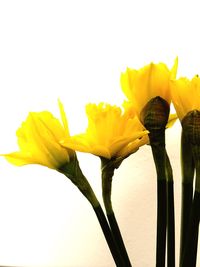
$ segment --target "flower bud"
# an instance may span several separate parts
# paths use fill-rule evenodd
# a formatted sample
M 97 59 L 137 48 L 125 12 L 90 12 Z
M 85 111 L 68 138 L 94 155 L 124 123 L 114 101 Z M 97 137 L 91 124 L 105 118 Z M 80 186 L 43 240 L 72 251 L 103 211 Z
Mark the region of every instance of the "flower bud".
M 188 141 L 193 145 L 200 145 L 200 111 L 198 110 L 193 110 L 189 112 L 188 112 L 182 120 L 183 121 L 181 121 L 184 133 Z
M 140 114 L 140 119 L 143 124 L 147 130 L 151 131 L 155 131 L 165 129 L 166 125 L 167 124 L 169 115 L 170 107 L 168 102 L 162 98 L 158 96 L 154 98 L 153 98 L 145 105 Z

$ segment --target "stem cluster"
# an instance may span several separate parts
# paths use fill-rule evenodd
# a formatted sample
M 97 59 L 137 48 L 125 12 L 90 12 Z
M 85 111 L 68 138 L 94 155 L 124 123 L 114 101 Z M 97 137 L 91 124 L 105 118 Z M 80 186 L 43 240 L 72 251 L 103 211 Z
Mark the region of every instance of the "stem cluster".
M 152 130 L 149 135 L 149 138 L 153 156 L 156 168 L 157 176 L 157 230 L 156 253 L 156 267 L 161 267 L 165 266 L 166 242 L 166 235 L 167 237 L 167 267 L 175 267 L 175 229 L 174 206 L 174 198 L 173 179 L 172 170 L 168 156 L 165 147 L 165 129 L 160 130 Z

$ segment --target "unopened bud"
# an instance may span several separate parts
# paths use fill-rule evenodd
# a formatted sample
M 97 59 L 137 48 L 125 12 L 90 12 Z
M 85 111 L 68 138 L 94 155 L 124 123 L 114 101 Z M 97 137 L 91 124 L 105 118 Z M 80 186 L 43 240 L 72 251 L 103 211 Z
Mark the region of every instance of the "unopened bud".
M 193 145 L 200 145 L 200 111 L 198 110 L 194 110 L 189 112 L 188 112 L 184 118 L 182 120 L 182 125 L 185 136 L 189 142 Z
M 165 129 L 166 125 L 167 124 L 169 115 L 170 107 L 168 102 L 162 98 L 158 96 L 156 97 L 151 99 L 145 106 L 142 110 L 140 115 L 140 119 L 143 124 L 147 130 L 151 131 L 155 131 Z

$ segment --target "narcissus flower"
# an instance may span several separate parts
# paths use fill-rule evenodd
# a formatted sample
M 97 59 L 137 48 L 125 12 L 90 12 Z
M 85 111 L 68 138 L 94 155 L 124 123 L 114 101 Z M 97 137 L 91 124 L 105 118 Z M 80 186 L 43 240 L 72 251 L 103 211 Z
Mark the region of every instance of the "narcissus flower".
M 59 141 L 65 138 L 65 139 L 69 138 L 69 133 L 67 121 L 62 104 L 59 101 L 59 105 L 62 121 L 62 123 L 49 112 L 48 111 L 38 112 L 30 112 L 25 122 L 22 123 L 21 127 L 17 130 L 16 134 L 18 139 L 18 143 L 20 150 L 17 152 L 10 153 L 4 155 L 7 160 L 11 163 L 15 165 L 19 166 L 27 164 L 38 164 L 46 166 L 53 169 L 58 169 L 65 164 L 71 160 L 69 159 L 75 156 L 75 152 L 60 145 Z
M 113 158 L 121 157 L 125 157 L 137 150 L 140 146 L 148 142 L 147 132 L 132 111 L 128 109 L 123 112 L 120 108 L 116 106 L 112 106 L 108 104 L 100 103 L 99 105 L 93 104 L 88 104 L 86 107 L 86 111 L 88 119 L 88 126 L 85 133 L 74 136 L 70 140 L 65 138 L 62 142 L 63 145 L 74 150 L 91 153 L 95 155 L 109 159 Z
M 121 74 L 121 86 L 123 91 L 127 98 L 133 105 L 139 117 L 141 111 L 150 100 L 156 97 L 160 97 L 166 101 L 170 104 L 171 100 L 170 92 L 169 87 L 169 83 L 170 79 L 174 79 L 176 77 L 177 65 L 177 58 L 171 71 L 169 70 L 167 66 L 163 63 L 156 64 L 152 63 L 138 70 L 127 68 L 126 72 Z
M 172 101 L 176 110 L 178 116 L 181 121 L 187 113 L 194 110 L 199 110 L 200 112 L 200 78 L 196 75 L 194 78 L 190 80 L 186 78 L 179 78 L 181 79 L 171 81 L 170 85 L 172 98 Z

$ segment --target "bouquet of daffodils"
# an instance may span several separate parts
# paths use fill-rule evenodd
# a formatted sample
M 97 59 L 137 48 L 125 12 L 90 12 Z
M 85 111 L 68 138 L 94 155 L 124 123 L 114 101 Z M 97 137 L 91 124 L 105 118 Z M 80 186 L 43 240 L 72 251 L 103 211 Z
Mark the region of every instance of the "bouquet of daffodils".
M 172 126 L 178 117 L 182 126 L 181 151 L 182 181 L 182 195 L 180 255 L 179 262 L 179 267 L 196 267 L 198 232 L 200 213 L 200 79 L 197 75 L 191 80 L 184 78 L 176 79 L 177 63 L 177 58 L 171 70 L 163 63 L 155 64 L 151 63 L 138 70 L 128 68 L 121 76 L 121 86 L 126 98 L 122 102 L 122 107 L 114 106 L 107 103 L 91 104 L 86 104 L 86 112 L 88 119 L 88 126 L 85 132 L 74 136 L 70 136 L 67 120 L 62 103 L 59 101 L 61 121 L 47 111 L 39 112 L 30 112 L 26 120 L 17 131 L 19 151 L 2 155 L 10 162 L 18 167 L 27 164 L 39 164 L 58 171 L 67 177 L 80 191 L 90 203 L 96 215 L 116 266 L 121 267 L 129 267 L 134 266 L 134 259 L 129 258 L 112 205 L 112 180 L 115 171 L 129 155 L 136 153 L 140 147 L 147 144 L 151 146 L 152 155 L 154 160 L 157 176 L 157 213 L 156 252 L 155 267 L 175 267 L 175 225 L 174 202 L 173 173 L 165 145 L 165 129 Z M 102 179 L 102 196 L 105 209 L 101 207 L 100 203 L 87 179 L 82 172 L 75 151 L 90 153 L 100 158 Z M 170 107 L 171 101 L 175 107 L 177 114 L 170 114 Z

